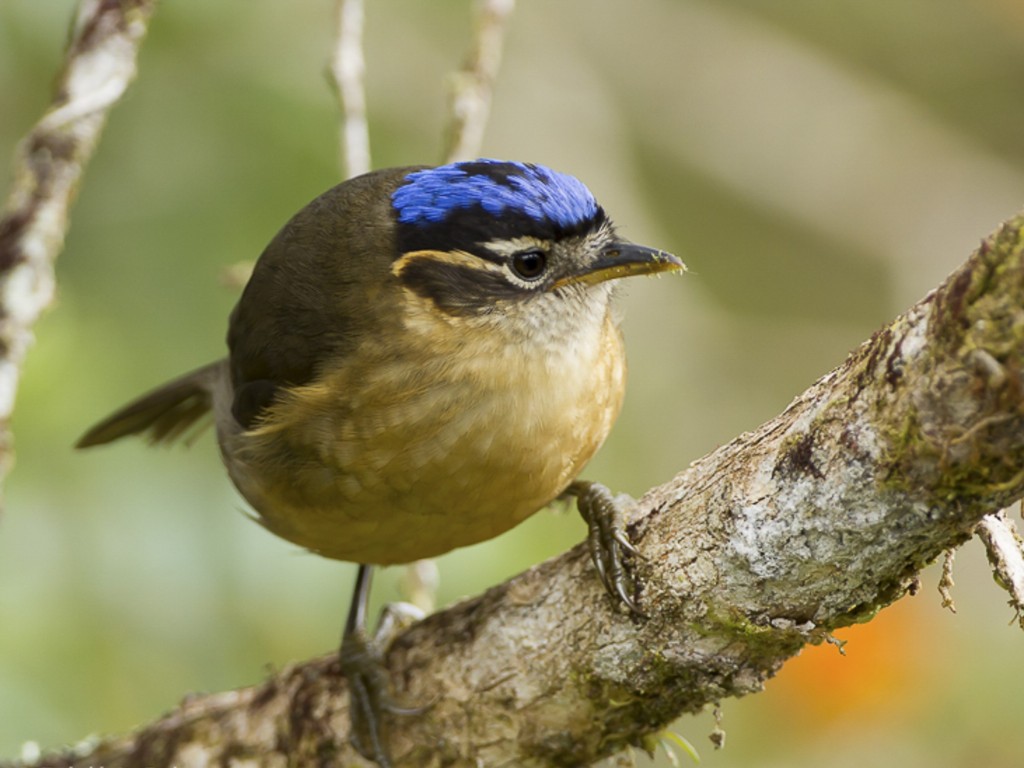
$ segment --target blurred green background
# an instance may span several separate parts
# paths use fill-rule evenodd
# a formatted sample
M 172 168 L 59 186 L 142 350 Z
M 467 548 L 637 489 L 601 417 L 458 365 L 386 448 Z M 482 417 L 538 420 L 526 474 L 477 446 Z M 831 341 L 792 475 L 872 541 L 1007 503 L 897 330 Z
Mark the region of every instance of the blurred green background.
M 635 0 L 522 0 L 511 23 L 484 154 L 542 162 L 584 178 L 629 238 L 680 253 L 693 270 L 684 278 L 632 282 L 625 301 L 632 384 L 619 426 L 587 474 L 635 495 L 772 415 L 874 330 L 939 283 L 1024 197 L 1024 8 L 1020 0 Z M 26 739 L 50 748 L 95 732 L 121 732 L 172 707 L 183 694 L 256 683 L 268 668 L 327 651 L 335 646 L 354 568 L 298 552 L 244 519 L 207 434 L 189 450 L 149 451 L 138 441 L 80 454 L 70 448 L 85 426 L 141 391 L 222 354 L 225 322 L 236 295 L 220 281 L 224 266 L 254 257 L 292 212 L 337 180 L 335 104 L 324 77 L 333 23 L 332 1 L 178 0 L 162 3 L 142 52 L 140 78 L 114 112 L 73 213 L 71 233 L 58 265 L 59 301 L 38 325 L 15 412 L 18 457 L 0 524 L 0 756 L 15 756 Z M 807 650 L 756 696 L 723 702 L 726 749 L 711 750 L 711 715 L 681 719 L 676 728 L 698 747 L 707 766 L 987 766 L 1023 766 L 1024 641 L 974 542 L 957 555 L 957 615 L 940 609 L 934 568 L 925 575 L 923 592 L 849 632 L 845 659 L 830 648 Z M 468 46 L 467 2 L 370 2 L 367 6 L 368 89 L 376 166 L 437 161 L 444 118 L 444 81 Z M 48 102 L 73 4 L 70 0 L 3 0 L 0 11 L 0 179 L 10 179 L 10 153 Z M 584 528 L 573 514 L 543 513 L 500 539 L 441 558 L 441 603 L 481 590 L 581 540 Z M 379 579 L 377 603 L 398 598 L 399 568 Z

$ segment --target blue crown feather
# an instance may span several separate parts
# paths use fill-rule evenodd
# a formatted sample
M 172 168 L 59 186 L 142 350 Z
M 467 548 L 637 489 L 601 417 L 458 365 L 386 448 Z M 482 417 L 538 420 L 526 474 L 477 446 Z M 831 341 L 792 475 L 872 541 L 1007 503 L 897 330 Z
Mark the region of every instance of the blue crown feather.
M 392 194 L 392 204 L 402 224 L 440 223 L 453 211 L 479 206 L 488 213 L 498 217 L 509 209 L 538 222 L 549 222 L 569 229 L 595 217 L 600 209 L 593 196 L 584 184 L 574 177 L 534 164 L 489 159 L 461 162 L 413 172 L 406 176 L 405 183 Z

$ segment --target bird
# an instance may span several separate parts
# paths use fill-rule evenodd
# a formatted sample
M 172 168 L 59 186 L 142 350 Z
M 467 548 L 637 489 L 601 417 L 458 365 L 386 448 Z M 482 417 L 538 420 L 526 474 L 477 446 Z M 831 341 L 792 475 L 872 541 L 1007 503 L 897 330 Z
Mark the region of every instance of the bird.
M 380 655 L 365 631 L 372 567 L 411 562 L 496 537 L 559 498 L 574 497 L 588 527 L 589 548 L 600 578 L 616 601 L 638 612 L 626 563 L 635 552 L 623 525 L 623 507 L 605 486 L 578 477 L 613 427 L 623 401 L 627 367 L 615 298 L 620 277 L 686 270 L 682 261 L 670 253 L 625 241 L 587 187 L 577 178 L 534 163 L 484 158 L 435 166 L 413 166 L 372 171 L 334 186 L 293 215 L 262 252 L 228 321 L 227 356 L 170 381 L 111 414 L 83 434 L 76 447 L 87 448 L 138 433 L 156 444 L 174 443 L 212 419 L 226 473 L 265 529 L 323 557 L 360 564 L 339 654 L 341 670 L 349 679 L 353 743 L 361 753 L 385 767 L 391 764 L 381 731 L 382 710 L 403 711 L 390 698 Z

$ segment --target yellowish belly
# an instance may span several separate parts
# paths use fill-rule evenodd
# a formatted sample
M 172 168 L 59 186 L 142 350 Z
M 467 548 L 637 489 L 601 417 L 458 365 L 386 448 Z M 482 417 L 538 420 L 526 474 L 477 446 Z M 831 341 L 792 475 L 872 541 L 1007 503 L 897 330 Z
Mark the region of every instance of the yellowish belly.
M 451 358 L 435 357 L 412 377 L 402 359 L 350 367 L 293 392 L 260 428 L 234 437 L 224 456 L 233 480 L 269 530 L 284 538 L 330 558 L 366 563 L 386 564 L 407 562 L 498 536 L 547 504 L 566 488 L 604 441 L 621 407 L 625 373 L 620 335 L 609 318 L 591 343 L 582 345 L 568 361 L 541 355 L 530 358 L 461 352 L 462 366 L 452 365 Z

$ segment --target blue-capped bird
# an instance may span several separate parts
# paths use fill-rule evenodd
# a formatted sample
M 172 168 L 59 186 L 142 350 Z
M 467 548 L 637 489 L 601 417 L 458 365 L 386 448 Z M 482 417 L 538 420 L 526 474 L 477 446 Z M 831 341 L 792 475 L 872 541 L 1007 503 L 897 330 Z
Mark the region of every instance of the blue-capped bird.
M 361 564 L 339 658 L 352 690 L 353 733 L 358 749 L 382 765 L 389 763 L 379 728 L 380 709 L 392 708 L 364 628 L 372 565 L 412 562 L 499 535 L 562 495 L 575 496 L 589 526 L 592 557 L 610 594 L 637 610 L 622 559 L 631 549 L 618 508 L 606 488 L 577 478 L 607 436 L 622 404 L 626 373 L 622 339 L 613 308 L 616 278 L 684 269 L 681 261 L 669 253 L 624 242 L 588 189 L 578 179 L 535 164 L 484 159 L 447 165 L 380 170 L 346 181 L 316 198 L 291 219 L 264 250 L 229 321 L 228 357 L 180 377 L 129 404 L 89 430 L 77 444 L 85 448 L 139 432 L 155 443 L 171 443 L 212 410 L 222 457 L 233 482 L 267 530 L 325 557 Z

